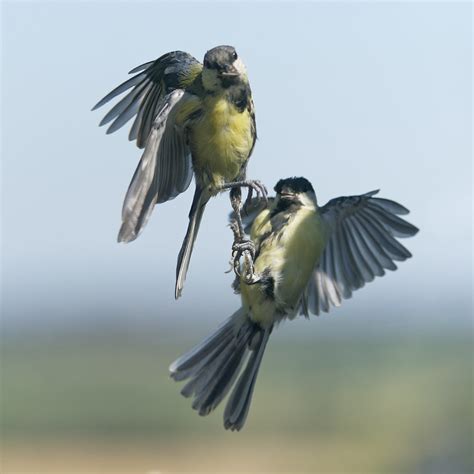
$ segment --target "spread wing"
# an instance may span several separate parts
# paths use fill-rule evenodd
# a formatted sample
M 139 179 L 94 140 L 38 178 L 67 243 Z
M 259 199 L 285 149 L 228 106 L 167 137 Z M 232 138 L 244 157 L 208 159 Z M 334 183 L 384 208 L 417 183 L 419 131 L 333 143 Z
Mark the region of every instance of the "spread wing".
M 165 54 L 156 60 L 141 65 L 131 70 L 129 74 L 139 73 L 118 86 L 97 103 L 92 110 L 99 108 L 124 92 L 129 91 L 104 117 L 99 126 L 112 122 L 107 130 L 108 134 L 115 132 L 135 116 L 135 119 L 129 133 L 129 141 L 136 140 L 138 148 L 144 148 L 153 126 L 154 121 L 160 111 L 164 97 L 174 90 L 185 89 L 190 86 L 202 70 L 202 65 L 193 56 L 181 51 L 176 51 Z
M 137 238 L 140 232 L 147 223 L 155 204 L 168 201 L 187 189 L 192 178 L 192 169 L 190 152 L 186 138 L 186 126 L 199 111 L 195 105 L 198 101 L 195 96 L 180 90 L 176 90 L 165 96 L 159 103 L 158 112 L 152 125 L 148 140 L 125 197 L 122 212 L 122 224 L 118 237 L 118 242 L 129 242 Z
M 396 270 L 395 261 L 403 261 L 412 256 L 410 252 L 395 239 L 413 236 L 418 232 L 418 228 L 397 216 L 408 214 L 408 210 L 396 202 L 386 199 L 374 197 L 379 191 L 373 191 L 363 195 L 337 198 L 330 201 L 320 209 L 321 216 L 328 230 L 328 241 L 320 260 L 314 271 L 302 297 L 301 312 L 307 316 L 309 312 L 318 315 L 321 311 L 328 312 L 331 306 L 339 306 L 343 299 L 350 298 L 353 291 L 363 287 L 366 282 L 370 282 L 377 276 L 383 276 L 386 270 Z

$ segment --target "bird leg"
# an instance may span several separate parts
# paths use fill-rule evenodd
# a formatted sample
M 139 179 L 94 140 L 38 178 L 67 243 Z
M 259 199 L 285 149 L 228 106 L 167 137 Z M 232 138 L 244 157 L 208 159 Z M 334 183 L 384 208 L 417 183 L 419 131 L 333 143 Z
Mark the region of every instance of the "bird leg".
M 241 193 L 240 186 L 231 188 L 230 197 L 231 203 L 235 216 L 230 225 L 234 235 L 234 241 L 232 247 L 232 263 L 234 272 L 238 277 L 242 277 L 247 284 L 253 284 L 260 280 L 260 279 L 255 273 L 253 261 L 255 256 L 255 246 L 252 240 L 245 238 L 245 233 L 242 222 L 240 210 L 241 202 Z M 245 260 L 245 274 L 241 276 L 240 269 L 240 258 L 243 256 Z
M 246 200 L 244 205 L 244 209 L 247 209 L 251 202 L 253 196 L 253 192 L 256 192 L 257 198 L 264 199 L 266 206 L 268 203 L 268 192 L 264 184 L 257 180 L 243 180 L 224 184 L 218 189 L 222 191 L 229 189 L 232 191 L 244 187 L 248 187 L 248 192 Z M 240 205 L 240 192 L 239 194 L 239 207 Z M 231 201 L 232 203 L 232 196 Z
M 255 254 L 255 244 L 250 240 L 242 239 L 239 234 L 237 221 L 233 220 L 230 225 L 231 228 L 234 234 L 234 242 L 232 248 L 232 259 L 231 264 L 233 267 L 234 272 L 238 278 L 242 278 L 245 283 L 249 285 L 256 283 L 260 280 L 260 276 L 255 271 L 253 262 Z M 243 255 L 245 261 L 244 265 L 245 273 L 242 275 L 240 271 L 240 259 Z

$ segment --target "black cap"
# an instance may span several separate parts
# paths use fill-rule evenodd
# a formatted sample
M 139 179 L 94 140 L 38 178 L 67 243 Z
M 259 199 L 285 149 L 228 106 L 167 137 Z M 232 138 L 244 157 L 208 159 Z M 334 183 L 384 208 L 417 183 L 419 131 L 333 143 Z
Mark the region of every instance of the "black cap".
M 275 185 L 274 189 L 276 193 L 281 194 L 283 190 L 289 191 L 295 193 L 302 193 L 310 191 L 315 192 L 310 182 L 306 178 L 302 177 L 290 177 L 292 178 L 287 178 L 279 180 L 277 184 Z

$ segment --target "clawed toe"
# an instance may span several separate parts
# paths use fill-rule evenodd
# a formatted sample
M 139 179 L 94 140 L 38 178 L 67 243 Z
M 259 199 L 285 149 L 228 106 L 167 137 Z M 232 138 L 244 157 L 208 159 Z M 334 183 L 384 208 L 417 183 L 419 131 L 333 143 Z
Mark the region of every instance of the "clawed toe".
M 255 254 L 255 246 L 252 240 L 242 240 L 234 243 L 232 247 L 232 253 L 234 272 L 240 278 L 242 278 L 245 283 L 249 285 L 259 282 L 260 278 L 255 272 L 254 264 Z M 241 269 L 240 260 L 243 256 L 245 260 L 244 270 L 245 268 L 244 274 L 241 273 Z
M 268 193 L 267 189 L 263 183 L 257 180 L 251 180 L 247 181 L 248 191 L 247 197 L 244 205 L 244 209 L 246 213 L 251 203 L 254 191 L 258 199 L 263 199 L 266 205 L 268 205 Z
M 234 242 L 232 248 L 232 255 L 235 256 L 240 255 L 241 257 L 245 251 L 249 252 L 253 260 L 255 256 L 255 246 L 252 240 L 243 240 L 238 242 Z
M 255 273 L 254 262 L 256 252 L 255 245 L 252 240 L 245 239 L 245 233 L 242 222 L 240 203 L 241 193 L 240 188 L 244 186 L 248 188 L 248 194 L 243 209 L 247 210 L 251 204 L 254 191 L 258 199 L 264 199 L 266 206 L 268 203 L 266 187 L 259 181 L 250 180 L 227 184 L 222 188 L 232 189 L 230 196 L 232 208 L 233 208 L 235 217 L 230 224 L 234 237 L 234 241 L 232 247 L 232 257 L 231 261 L 235 274 L 247 284 L 253 284 L 259 281 L 260 277 Z M 241 272 L 241 265 L 240 260 L 243 256 L 245 260 L 243 275 Z

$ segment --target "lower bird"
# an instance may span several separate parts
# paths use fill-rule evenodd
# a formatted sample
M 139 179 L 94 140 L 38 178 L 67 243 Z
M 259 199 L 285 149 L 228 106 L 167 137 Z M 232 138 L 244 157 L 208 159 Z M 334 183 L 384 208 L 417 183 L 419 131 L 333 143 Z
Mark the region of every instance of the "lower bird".
M 208 415 L 232 389 L 224 411 L 224 425 L 226 429 L 241 430 L 247 417 L 260 364 L 268 341 L 274 327 L 284 319 L 293 319 L 299 314 L 310 315 L 329 311 L 331 306 L 339 306 L 343 299 L 351 297 L 353 292 L 379 276 L 383 276 L 386 270 L 397 270 L 394 261 L 404 261 L 412 255 L 396 238 L 414 236 L 419 229 L 398 216 L 409 213 L 406 208 L 392 200 L 376 197 L 377 190 L 362 195 L 336 198 L 319 208 L 312 184 L 306 178 L 287 178 L 279 181 L 275 187 L 276 194 L 266 209 L 255 199 L 244 222 L 255 246 L 254 265 L 255 277 L 251 285 L 243 275 L 234 282 L 234 288 L 241 296 L 242 306 L 211 335 L 196 347 L 176 360 L 170 367 L 171 377 L 177 381 L 188 380 L 181 392 L 186 397 L 193 397 L 192 407 L 202 415 Z

